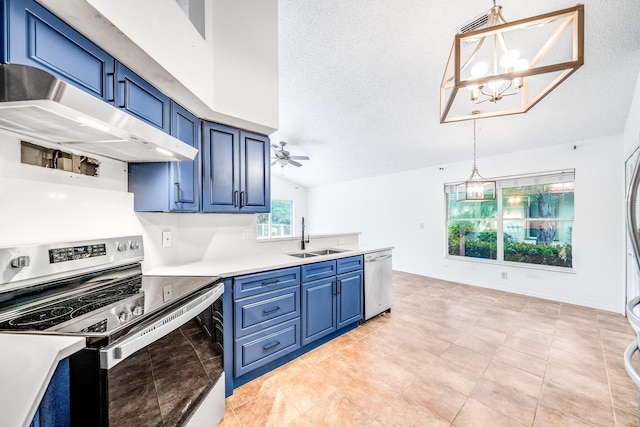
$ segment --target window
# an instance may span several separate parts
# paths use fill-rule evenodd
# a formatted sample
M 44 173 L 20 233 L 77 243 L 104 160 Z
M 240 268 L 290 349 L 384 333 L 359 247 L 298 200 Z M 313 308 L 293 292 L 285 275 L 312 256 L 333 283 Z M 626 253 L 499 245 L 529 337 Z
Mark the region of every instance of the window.
M 293 237 L 293 201 L 285 200 L 271 200 L 271 213 L 258 214 L 257 229 L 257 239 L 263 239 L 285 237 Z
M 572 170 L 549 174 L 497 180 L 497 199 L 492 201 L 460 202 L 456 201 L 455 184 L 445 185 L 447 197 L 447 244 L 449 256 L 469 257 L 495 260 L 501 262 L 509 262 L 571 268 L 573 267 L 572 250 L 572 236 L 574 216 L 574 172 Z

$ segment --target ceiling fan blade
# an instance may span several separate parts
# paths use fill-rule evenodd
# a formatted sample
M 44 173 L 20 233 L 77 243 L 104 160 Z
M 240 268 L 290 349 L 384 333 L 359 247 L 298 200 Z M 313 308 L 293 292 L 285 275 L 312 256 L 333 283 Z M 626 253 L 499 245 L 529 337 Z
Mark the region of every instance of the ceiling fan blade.
M 275 160 L 271 163 L 271 167 L 272 166 L 276 165 L 277 161 Z
M 309 160 L 311 159 L 307 156 L 290 156 L 290 159 L 301 160 Z
M 289 158 L 289 162 L 288 163 L 293 165 L 297 167 L 303 166 L 302 165 L 302 164 L 290 159 Z
M 271 144 L 271 147 L 275 150 L 277 151 L 282 149 L 282 147 L 274 144 Z

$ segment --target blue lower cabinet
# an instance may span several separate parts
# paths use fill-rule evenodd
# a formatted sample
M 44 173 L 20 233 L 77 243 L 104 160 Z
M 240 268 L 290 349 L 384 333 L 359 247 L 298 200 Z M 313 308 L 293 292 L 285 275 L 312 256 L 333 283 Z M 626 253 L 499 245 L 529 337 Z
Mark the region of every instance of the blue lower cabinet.
M 235 333 L 237 337 L 241 337 L 288 320 L 300 317 L 300 287 L 296 285 L 291 287 L 237 300 L 234 305 L 234 323 L 236 327 Z
M 234 359 L 235 376 L 240 376 L 257 368 L 275 360 L 300 348 L 300 319 L 296 318 L 277 325 L 260 331 L 242 338 L 235 340 L 234 351 Z
M 59 362 L 32 422 L 30 426 L 37 427 L 65 427 L 71 425 L 70 414 L 70 393 L 69 362 L 67 358 Z
M 225 325 L 233 323 L 233 382 L 237 387 L 287 362 L 357 326 L 359 320 L 363 319 L 363 270 L 355 268 L 362 265 L 363 257 L 359 255 L 340 259 L 327 260 L 294 267 L 239 276 L 224 282 L 228 286 L 233 285 L 232 289 L 225 288 L 225 294 L 232 294 L 232 298 L 227 297 L 227 304 L 233 304 L 233 322 L 225 321 Z M 341 269 L 347 273 L 336 274 Z
M 335 277 L 323 279 L 316 281 L 302 284 L 302 345 L 308 344 L 337 330 L 336 313 L 336 302 L 337 286 Z
M 302 282 L 308 282 L 328 277 L 335 276 L 337 272 L 337 267 L 336 260 L 327 260 L 329 261 L 315 262 L 317 263 L 306 264 L 301 267 L 302 275 Z
M 358 321 L 363 318 L 363 275 L 361 270 L 356 272 L 350 273 L 337 276 L 337 305 L 338 329 L 348 324 Z

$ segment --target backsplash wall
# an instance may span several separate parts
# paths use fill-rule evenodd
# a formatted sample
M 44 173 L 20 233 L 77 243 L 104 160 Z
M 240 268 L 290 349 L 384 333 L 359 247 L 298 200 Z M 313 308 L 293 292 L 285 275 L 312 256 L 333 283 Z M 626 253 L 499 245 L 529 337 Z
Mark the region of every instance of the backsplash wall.
M 145 254 L 144 271 L 166 265 L 174 265 L 199 260 L 272 251 L 295 251 L 299 246 L 298 240 L 284 240 L 266 243 L 256 241 L 256 214 L 136 213 L 133 209 L 133 195 L 127 192 L 127 163 L 91 155 L 101 160 L 99 176 L 92 177 L 20 163 L 20 136 L 0 130 L 0 246 L 83 240 L 139 234 L 144 236 Z M 272 178 L 272 198 L 294 201 L 294 233 L 298 235 L 301 217 L 306 215 L 306 189 L 274 174 Z M 313 236 L 313 223 L 307 228 L 312 234 L 312 247 L 357 243 L 357 235 L 321 239 Z M 162 248 L 162 231 L 171 231 L 173 243 L 169 248 Z M 56 146 L 32 138 L 28 141 L 45 146 Z

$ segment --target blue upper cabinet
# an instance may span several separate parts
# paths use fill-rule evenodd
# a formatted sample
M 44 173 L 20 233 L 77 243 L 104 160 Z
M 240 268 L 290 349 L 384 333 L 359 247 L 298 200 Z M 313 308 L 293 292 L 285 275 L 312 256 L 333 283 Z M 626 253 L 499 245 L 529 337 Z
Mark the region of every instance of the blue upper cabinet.
M 120 63 L 116 63 L 116 106 L 124 110 L 130 114 L 168 133 L 171 129 L 170 115 L 171 109 L 171 102 L 169 98 L 136 74 Z
M 202 211 L 207 212 L 239 212 L 240 198 L 240 131 L 234 128 L 204 121 L 203 126 L 203 202 Z
M 177 211 L 196 212 L 200 209 L 201 167 L 201 125 L 202 121 L 186 110 L 174 102 L 171 102 L 171 134 L 180 140 L 200 150 L 193 161 L 189 161 L 171 162 L 171 182 L 174 188 L 170 192 L 170 210 Z
M 202 211 L 207 212 L 215 212 L 230 213 L 234 212 L 249 213 L 270 212 L 270 182 L 269 141 L 268 137 L 209 122 L 203 122 L 203 196 Z
M 201 168 L 201 154 L 200 151 L 192 161 L 181 161 L 161 163 L 129 163 L 129 192 L 134 193 L 134 210 L 139 211 L 185 212 L 198 212 L 200 208 Z M 171 134 L 180 140 L 200 150 L 201 136 L 201 120 L 176 103 L 171 102 Z
M 270 143 L 269 137 L 249 132 L 240 131 L 241 167 L 242 174 L 241 181 L 241 210 L 260 213 L 265 213 L 270 211 Z
M 42 69 L 107 102 L 114 103 L 114 75 L 115 59 L 48 11 L 33 0 L 3 0 L 2 4 L 2 27 L 3 41 L 1 49 L 3 62 L 27 65 Z

